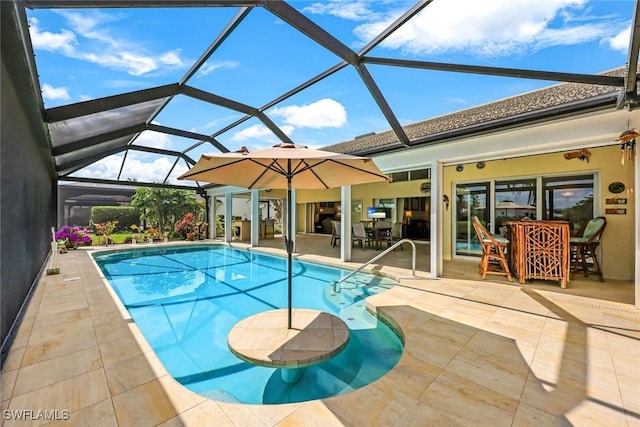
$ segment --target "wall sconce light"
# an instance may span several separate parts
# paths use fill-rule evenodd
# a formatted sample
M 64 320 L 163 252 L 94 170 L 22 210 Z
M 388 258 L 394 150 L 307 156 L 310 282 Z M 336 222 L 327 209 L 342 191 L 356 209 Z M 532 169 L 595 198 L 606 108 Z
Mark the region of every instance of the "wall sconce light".
M 449 197 L 447 195 L 443 195 L 443 202 L 445 205 L 446 210 L 448 210 L 450 202 Z
M 575 193 L 571 191 L 565 191 L 560 194 L 564 197 L 571 197 L 575 195 Z

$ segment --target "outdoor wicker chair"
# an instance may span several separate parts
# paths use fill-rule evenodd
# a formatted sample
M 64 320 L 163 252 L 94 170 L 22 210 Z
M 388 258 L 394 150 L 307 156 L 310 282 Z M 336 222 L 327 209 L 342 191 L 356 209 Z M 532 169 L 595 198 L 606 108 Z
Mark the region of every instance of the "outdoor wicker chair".
M 597 256 L 597 249 L 600 243 L 601 237 L 606 227 L 607 222 L 605 217 L 597 217 L 590 220 L 585 226 L 581 236 L 573 237 L 570 238 L 571 257 L 571 269 L 572 277 L 575 272 L 582 271 L 587 278 L 591 274 L 597 275 L 600 281 L 604 282 L 603 274 Z M 593 265 L 591 269 L 589 265 L 589 259 Z
M 474 229 L 481 244 L 482 250 L 482 254 L 479 266 L 479 272 L 485 280 L 487 274 L 505 275 L 511 283 L 512 277 L 506 259 L 505 253 L 509 244 L 509 240 L 505 238 L 491 234 L 479 220 L 477 216 L 472 216 L 471 218 Z M 490 261 L 496 261 L 491 264 Z

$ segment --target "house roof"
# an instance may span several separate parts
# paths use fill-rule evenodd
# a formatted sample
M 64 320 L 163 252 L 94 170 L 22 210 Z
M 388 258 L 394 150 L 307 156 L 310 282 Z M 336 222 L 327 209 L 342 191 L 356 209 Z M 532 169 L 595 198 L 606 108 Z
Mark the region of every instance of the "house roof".
M 481 133 L 514 125 L 522 126 L 541 119 L 551 117 L 559 117 L 563 114 L 571 114 L 595 108 L 616 108 L 622 88 L 602 85 L 592 85 L 573 83 L 564 83 L 478 106 L 404 126 L 404 130 L 414 146 L 446 142 L 452 138 Z M 327 146 L 325 150 L 354 154 L 371 154 L 401 148 L 400 142 L 393 131 L 367 135 L 351 140 Z M 606 76 L 623 78 L 626 71 L 625 67 L 601 74 Z

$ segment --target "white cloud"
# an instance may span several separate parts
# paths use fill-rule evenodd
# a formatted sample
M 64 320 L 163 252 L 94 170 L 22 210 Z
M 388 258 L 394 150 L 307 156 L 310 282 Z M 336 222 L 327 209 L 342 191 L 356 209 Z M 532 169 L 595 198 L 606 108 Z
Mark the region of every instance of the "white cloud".
M 274 117 L 281 118 L 284 123 L 278 125 L 285 135 L 291 136 L 297 128 L 309 128 L 320 129 L 330 127 L 340 127 L 347 123 L 345 107 L 334 100 L 326 98 L 304 106 L 293 105 L 285 107 L 275 108 L 269 113 Z M 282 142 L 267 127 L 262 124 L 256 124 L 245 128 L 233 134 L 230 139 L 231 142 L 242 143 L 253 142 L 255 146 L 251 148 L 261 148 L 267 145 L 272 145 Z
M 231 60 L 215 62 L 211 63 L 207 62 L 200 68 L 198 73 L 198 77 L 204 76 L 218 69 L 233 69 L 239 67 L 239 62 Z
M 291 136 L 294 130 L 295 130 L 295 126 L 289 125 L 282 125 L 278 127 L 282 130 L 285 135 L 290 136 Z
M 151 161 L 147 160 L 144 154 L 130 151 L 127 157 L 122 173 L 121 179 L 134 179 L 140 182 L 163 182 L 175 160 L 165 156 L 161 157 L 157 157 Z M 73 175 L 76 176 L 110 180 L 116 179 L 122 163 L 123 155 L 112 155 L 82 169 Z M 178 176 L 189 169 L 179 161 L 170 176 Z M 172 178 L 171 182 L 176 182 Z
M 57 88 L 47 83 L 42 85 L 42 95 L 44 99 L 53 100 L 61 100 L 66 101 L 72 99 L 68 92 L 68 88 L 64 87 L 59 87 Z
M 230 139 L 231 141 L 240 142 L 259 138 L 271 141 L 277 141 L 277 139 L 273 133 L 265 126 L 261 124 L 256 124 L 243 129 L 233 134 L 233 135 Z
M 30 18 L 30 31 L 34 48 L 60 53 L 68 57 L 93 63 L 110 69 L 123 71 L 134 76 L 139 76 L 168 69 L 183 68 L 186 62 L 181 58 L 181 51 L 177 49 L 161 52 L 150 52 L 148 48 L 130 40 L 126 40 L 122 35 L 113 36 L 107 24 L 118 19 L 116 16 L 94 11 L 90 12 L 72 12 L 67 11 L 59 13 L 66 18 L 72 30 L 63 28 L 57 33 L 40 29 L 38 19 Z
M 149 131 L 143 131 L 138 137 L 134 144 L 143 146 L 164 149 L 172 149 L 172 140 L 170 135 L 161 132 Z
M 29 19 L 30 33 L 32 44 L 35 50 L 59 51 L 69 56 L 75 49 L 75 45 L 77 45 L 77 40 L 75 34 L 68 30 L 62 29 L 58 34 L 47 31 L 41 31 L 39 27 L 39 21 L 35 18 Z
M 623 53 L 627 53 L 629 48 L 631 29 L 628 27 L 607 41 L 609 45 L 612 50 L 619 51 Z
M 297 127 L 302 127 L 318 129 L 330 127 L 334 128 L 344 126 L 347 122 L 347 117 L 346 110 L 342 104 L 330 98 L 325 98 L 310 104 L 302 106 L 294 105 L 283 107 L 275 108 L 271 111 L 271 115 L 282 118 L 285 123 Z
M 620 33 L 626 24 L 617 16 L 593 16 L 587 0 L 486 0 L 482 1 L 458 0 L 434 1 L 384 41 L 381 46 L 413 55 L 428 55 L 457 51 L 477 56 L 495 56 L 525 53 L 549 47 L 590 42 L 608 42 L 612 49 L 625 51 L 628 43 L 618 38 L 624 38 Z M 339 0 L 312 4 L 304 9 L 308 13 L 333 15 L 344 19 L 364 22 L 353 30 L 358 39 L 357 46 L 363 46 L 389 26 L 400 15 L 393 1 L 387 4 L 395 10 L 388 10 L 384 15 L 373 8 L 379 9 L 388 3 L 358 0 L 352 1 Z
M 317 2 L 303 8 L 303 11 L 308 13 L 334 16 L 345 19 L 357 21 L 378 17 L 380 16 L 369 8 L 373 3 L 369 0 L 346 1 L 340 0 L 331 0 L 333 1 Z

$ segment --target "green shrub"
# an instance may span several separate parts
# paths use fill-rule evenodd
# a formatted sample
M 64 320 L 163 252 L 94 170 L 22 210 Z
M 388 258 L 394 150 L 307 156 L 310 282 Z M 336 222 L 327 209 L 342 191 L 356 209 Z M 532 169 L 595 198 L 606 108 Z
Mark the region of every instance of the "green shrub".
M 108 221 L 118 221 L 117 230 L 128 231 L 130 226 L 133 224 L 140 225 L 140 213 L 136 208 L 127 206 L 94 206 L 91 210 L 91 214 L 90 219 L 95 223 L 105 223 Z

